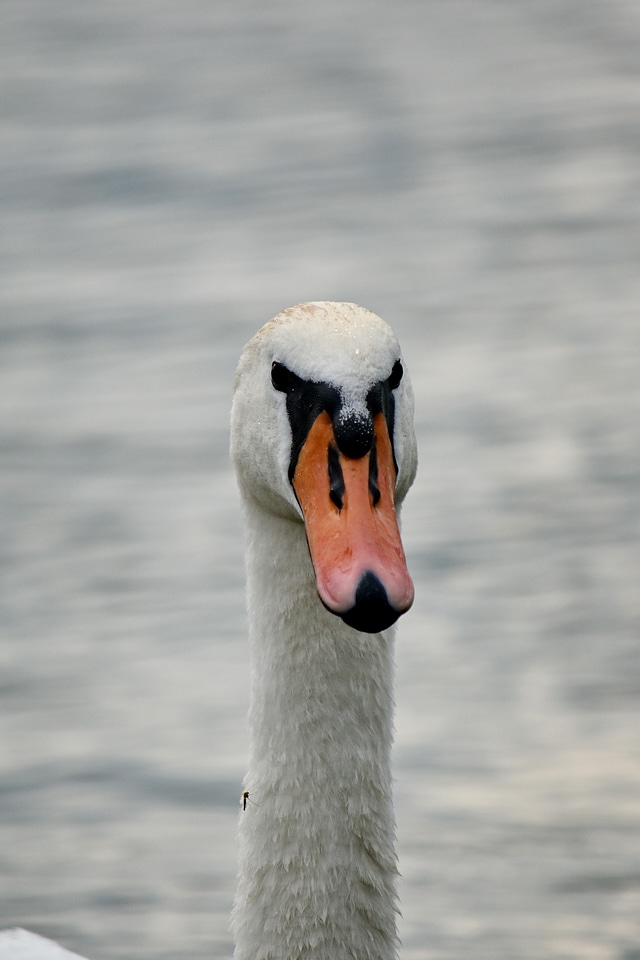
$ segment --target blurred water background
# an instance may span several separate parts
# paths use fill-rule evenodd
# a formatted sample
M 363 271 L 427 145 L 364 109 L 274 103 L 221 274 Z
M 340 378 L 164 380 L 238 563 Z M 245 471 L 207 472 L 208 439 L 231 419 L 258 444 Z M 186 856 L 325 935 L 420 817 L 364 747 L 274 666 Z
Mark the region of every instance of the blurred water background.
M 231 955 L 228 920 L 235 884 L 235 829 L 247 744 L 248 669 L 238 500 L 227 454 L 230 393 L 237 355 L 255 329 L 285 306 L 303 299 L 355 299 L 389 320 L 400 336 L 416 387 L 421 470 L 405 511 L 404 529 L 418 600 L 398 631 L 396 769 L 404 960 L 640 960 L 640 7 L 632 0 L 424 0 L 272 0 L 3 0 L 0 36 L 0 572 L 0 926 L 24 925 L 96 960 L 197 960 Z

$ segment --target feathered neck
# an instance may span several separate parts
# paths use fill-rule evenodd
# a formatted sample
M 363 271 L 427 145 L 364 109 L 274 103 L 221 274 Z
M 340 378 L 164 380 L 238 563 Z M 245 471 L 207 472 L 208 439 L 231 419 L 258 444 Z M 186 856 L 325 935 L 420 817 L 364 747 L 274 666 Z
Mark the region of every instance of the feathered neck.
M 393 815 L 390 764 L 393 699 L 393 629 L 379 635 L 356 632 L 323 608 L 318 598 L 302 522 L 270 514 L 245 495 L 248 592 L 253 682 L 250 715 L 251 743 L 250 765 L 245 785 L 250 796 L 240 822 L 240 878 L 232 922 L 236 941 L 235 960 L 392 960 L 397 956 L 395 827 Z

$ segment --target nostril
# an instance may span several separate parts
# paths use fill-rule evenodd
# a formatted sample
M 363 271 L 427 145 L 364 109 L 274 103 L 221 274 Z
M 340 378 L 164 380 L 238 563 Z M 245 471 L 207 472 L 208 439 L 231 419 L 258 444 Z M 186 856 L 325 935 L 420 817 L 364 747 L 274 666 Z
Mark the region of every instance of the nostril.
M 340 463 L 338 449 L 334 446 L 330 444 L 328 452 L 328 469 L 330 490 L 329 495 L 331 500 L 338 509 L 342 510 L 344 501 L 345 487 L 344 477 Z
M 375 438 L 371 450 L 369 461 L 369 491 L 371 498 L 372 504 L 375 508 L 381 499 L 381 493 L 378 484 L 378 470 L 376 448 Z

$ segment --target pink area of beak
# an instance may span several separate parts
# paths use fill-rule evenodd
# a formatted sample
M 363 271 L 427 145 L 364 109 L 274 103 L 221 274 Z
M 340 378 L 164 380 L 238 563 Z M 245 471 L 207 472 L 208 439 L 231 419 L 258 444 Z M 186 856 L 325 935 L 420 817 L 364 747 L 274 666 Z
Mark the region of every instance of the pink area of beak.
M 370 453 L 357 459 L 338 454 L 344 485 L 340 507 L 332 501 L 328 463 L 330 446 L 336 447 L 332 422 L 328 413 L 323 412 L 316 419 L 300 452 L 292 483 L 304 516 L 307 537 L 320 598 L 327 608 L 348 622 L 369 624 L 355 628 L 373 632 L 384 629 L 410 608 L 414 597 L 414 587 L 408 572 L 394 505 L 395 468 L 386 419 L 381 413 L 374 418 L 374 430 L 377 472 L 376 483 L 379 496 L 375 503 L 370 487 Z M 369 604 L 372 611 L 370 620 L 366 610 L 358 611 L 358 607 Z

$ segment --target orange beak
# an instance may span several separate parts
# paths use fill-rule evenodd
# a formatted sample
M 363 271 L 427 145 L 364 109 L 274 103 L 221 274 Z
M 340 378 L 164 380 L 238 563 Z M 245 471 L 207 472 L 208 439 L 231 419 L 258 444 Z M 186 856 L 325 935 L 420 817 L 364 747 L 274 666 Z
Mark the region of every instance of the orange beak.
M 411 607 L 414 596 L 413 584 L 408 572 L 394 505 L 396 471 L 386 418 L 380 412 L 373 418 L 373 443 L 368 453 L 356 459 L 347 457 L 338 450 L 331 418 L 327 412 L 321 412 L 314 422 L 300 451 L 292 482 L 296 496 L 301 507 L 319 595 L 327 609 L 358 630 L 371 633 L 386 629 Z

